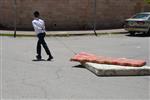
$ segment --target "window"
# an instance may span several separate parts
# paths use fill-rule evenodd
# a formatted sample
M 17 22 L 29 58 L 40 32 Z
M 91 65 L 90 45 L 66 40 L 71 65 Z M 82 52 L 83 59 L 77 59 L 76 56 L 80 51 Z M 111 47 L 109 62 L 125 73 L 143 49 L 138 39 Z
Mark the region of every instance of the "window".
M 148 14 L 138 14 L 136 15 L 132 18 L 141 19 L 148 19 L 146 18 L 150 15 Z

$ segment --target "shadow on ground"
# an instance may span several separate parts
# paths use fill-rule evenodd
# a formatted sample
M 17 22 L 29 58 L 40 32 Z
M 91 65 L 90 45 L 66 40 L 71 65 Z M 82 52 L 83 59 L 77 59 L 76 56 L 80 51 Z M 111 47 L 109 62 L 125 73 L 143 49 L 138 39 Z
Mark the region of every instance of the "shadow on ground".
M 138 34 L 132 35 L 128 34 L 125 36 L 134 37 L 150 37 L 150 34 Z
M 72 68 L 86 68 L 82 65 L 75 65 L 77 66 L 72 66 Z

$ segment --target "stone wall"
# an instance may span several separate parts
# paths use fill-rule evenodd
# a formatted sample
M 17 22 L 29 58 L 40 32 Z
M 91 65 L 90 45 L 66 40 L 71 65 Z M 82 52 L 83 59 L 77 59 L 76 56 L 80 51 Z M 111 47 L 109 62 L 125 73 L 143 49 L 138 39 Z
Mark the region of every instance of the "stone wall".
M 41 13 L 42 18 L 46 21 L 46 25 L 47 29 L 52 30 L 74 30 L 79 29 L 77 30 L 91 29 L 93 28 L 93 24 L 94 4 L 94 0 L 16 0 L 17 2 L 17 28 L 20 29 L 32 29 L 31 21 L 33 20 L 33 16 L 32 13 L 37 10 Z M 95 0 L 97 1 L 96 6 L 97 6 L 96 11 L 96 21 L 97 29 L 112 28 L 120 28 L 124 20 L 125 19 L 138 12 L 145 11 L 150 11 L 150 5 L 144 3 L 144 0 Z M 2 28 L 6 27 L 11 29 L 14 25 L 14 0 L 0 0 L 0 27 Z

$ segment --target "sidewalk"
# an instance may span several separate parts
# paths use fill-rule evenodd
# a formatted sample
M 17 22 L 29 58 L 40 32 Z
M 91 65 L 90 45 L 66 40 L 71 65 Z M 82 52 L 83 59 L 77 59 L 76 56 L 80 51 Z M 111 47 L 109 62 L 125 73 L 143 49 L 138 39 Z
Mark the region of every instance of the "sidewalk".
M 46 32 L 48 36 L 66 36 L 81 35 L 95 35 L 93 30 L 84 30 L 86 31 L 82 30 L 84 31 L 48 31 Z M 123 29 L 110 29 L 108 30 L 96 30 L 96 32 L 98 35 L 107 34 L 117 34 L 124 33 L 128 32 Z M 17 31 L 16 35 L 17 34 L 19 36 L 35 36 L 35 32 L 33 31 Z M 14 33 L 13 29 L 12 31 L 10 30 L 11 31 L 7 30 L 0 30 L 0 36 L 12 36 Z

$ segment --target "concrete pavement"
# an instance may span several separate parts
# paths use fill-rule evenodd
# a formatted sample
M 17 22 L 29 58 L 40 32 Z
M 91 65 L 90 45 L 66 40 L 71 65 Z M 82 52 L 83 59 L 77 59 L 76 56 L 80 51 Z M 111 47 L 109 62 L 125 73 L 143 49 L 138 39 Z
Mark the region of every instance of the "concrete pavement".
M 82 67 L 77 65 L 80 63 L 72 62 L 68 61 L 74 54 L 61 43 L 62 42 L 69 46 L 73 50 L 77 52 L 83 51 L 93 53 L 98 55 L 102 55 L 114 57 L 124 57 L 134 59 L 144 59 L 148 62 L 147 65 L 150 66 L 149 53 L 150 49 L 148 45 L 149 45 L 150 41 L 150 37 L 135 37 L 127 36 L 123 34 L 118 34 L 116 35 L 103 35 L 99 37 L 91 36 L 87 36 L 57 37 L 58 42 L 55 37 L 47 37 L 45 38 L 49 47 L 54 57 L 54 61 L 50 62 L 45 61 L 39 62 L 32 62 L 36 54 L 36 45 L 37 39 L 34 37 L 20 37 L 16 38 L 10 37 L 1 37 L 1 43 L 2 48 L 0 48 L 1 53 L 0 54 L 1 66 L 2 90 L 2 94 L 3 100 L 65 100 L 150 100 L 150 76 L 144 76 L 136 77 L 138 76 L 122 77 L 98 77 L 89 71 Z M 43 50 L 42 55 L 43 58 L 47 59 L 47 56 Z
M 93 30 L 84 30 L 80 31 L 48 31 L 46 32 L 48 36 L 65 36 L 80 35 L 95 35 Z M 110 29 L 108 30 L 98 30 L 95 32 L 99 35 L 106 34 L 112 34 L 123 33 L 128 32 L 123 29 Z M 35 32 L 33 31 L 17 31 L 16 35 L 17 34 L 19 36 L 35 36 Z M 12 31 L 10 30 L 0 30 L 0 35 L 13 35 L 14 33 L 13 29 Z

